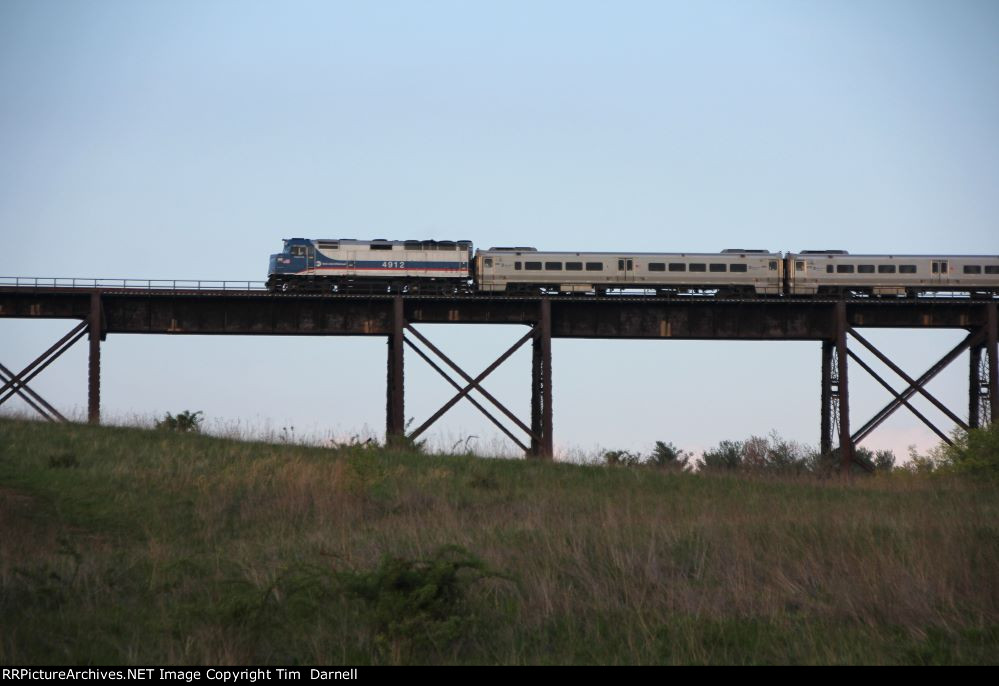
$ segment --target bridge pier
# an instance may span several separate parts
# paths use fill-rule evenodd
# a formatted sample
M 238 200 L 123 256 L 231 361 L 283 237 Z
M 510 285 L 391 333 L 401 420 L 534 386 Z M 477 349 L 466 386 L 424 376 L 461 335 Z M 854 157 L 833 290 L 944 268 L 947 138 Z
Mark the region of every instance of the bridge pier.
M 88 317 L 89 342 L 88 377 L 88 422 L 95 425 L 100 424 L 100 370 L 101 342 L 104 336 L 103 329 L 103 311 L 101 297 L 98 292 L 93 292 L 90 298 L 90 313 Z
M 404 373 L 404 328 L 406 323 L 404 317 L 404 304 L 401 296 L 395 296 L 392 306 L 392 331 L 388 337 L 386 432 L 386 445 L 398 444 L 405 436 Z
M 552 428 L 553 418 L 552 395 L 551 354 L 551 304 L 549 298 L 543 298 L 539 305 L 539 318 L 535 328 L 532 350 L 532 364 L 531 429 L 532 434 L 530 456 L 543 459 L 553 459 L 553 443 Z
M 999 421 L 999 321 L 999 305 L 993 303 L 987 306 L 986 329 L 986 344 L 989 362 L 988 367 L 989 422 Z
M 847 331 L 846 303 L 841 301 L 836 304 L 836 335 L 837 371 L 838 375 L 837 384 L 837 392 L 839 416 L 839 430 L 841 465 L 841 470 L 845 473 L 849 471 L 855 459 L 854 442 L 850 432 L 849 394 L 848 387 L 848 368 Z

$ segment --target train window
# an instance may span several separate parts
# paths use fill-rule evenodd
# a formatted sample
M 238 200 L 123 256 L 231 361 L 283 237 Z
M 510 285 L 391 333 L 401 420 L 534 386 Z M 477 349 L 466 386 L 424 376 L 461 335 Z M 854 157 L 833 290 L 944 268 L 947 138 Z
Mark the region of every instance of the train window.
M 728 269 L 732 272 L 738 272 L 743 273 L 747 272 L 747 264 L 731 264 Z
M 982 274 L 982 269 L 980 265 L 964 265 L 963 269 L 963 273 L 968 274 Z
M 871 274 L 875 273 L 875 265 L 865 265 L 861 264 L 863 265 L 858 265 L 857 270 L 859 273 L 866 274 Z
M 848 264 L 839 264 L 836 269 L 837 273 L 854 273 L 855 270 L 854 265 Z
M 829 273 L 833 273 L 834 271 L 834 266 L 831 264 L 827 264 L 826 267 L 826 272 Z
M 305 256 L 305 250 L 304 246 L 293 246 L 289 252 L 294 256 Z
M 491 268 L 493 266 L 493 262 L 492 258 L 484 258 L 484 266 L 487 267 Z
M 796 261 L 795 264 L 795 270 L 799 272 L 804 271 L 805 271 L 805 265 L 804 261 Z
M 379 244 L 373 243 L 369 245 L 371 250 L 392 250 L 393 245 L 389 244 Z
M 916 265 L 899 265 L 899 273 L 908 274 L 912 274 L 917 272 Z
M 947 261 L 932 261 L 932 272 L 936 274 L 937 273 L 941 273 L 946 274 L 949 270 Z
M 525 262 L 525 270 L 542 270 L 542 262 Z
M 599 262 L 587 262 L 585 266 L 586 266 L 586 271 L 603 271 L 603 263 Z
M 706 264 L 702 263 L 690 263 L 689 266 L 689 271 L 694 272 L 706 272 Z
M 896 266 L 892 264 L 882 264 L 878 266 L 878 273 L 883 274 L 892 274 L 896 273 Z
M 770 271 L 776 271 L 778 268 L 778 264 L 776 260 L 770 260 L 768 266 Z
M 709 271 L 714 273 L 721 272 L 727 272 L 726 264 L 722 263 L 711 263 L 709 266 Z
M 565 269 L 568 271 L 583 271 L 583 263 L 579 262 L 565 262 Z
M 560 271 L 562 270 L 562 262 L 545 262 L 545 270 Z
M 522 269 L 522 262 L 518 261 L 515 261 L 514 265 L 514 269 L 518 271 Z
M 686 271 L 687 267 L 686 263 L 669 263 L 669 272 L 682 272 Z
M 999 266 L 993 266 L 985 266 L 984 270 L 986 274 L 990 274 L 994 275 L 999 274 Z
M 665 263 L 650 262 L 648 265 L 648 271 L 653 272 L 663 272 L 667 269 Z

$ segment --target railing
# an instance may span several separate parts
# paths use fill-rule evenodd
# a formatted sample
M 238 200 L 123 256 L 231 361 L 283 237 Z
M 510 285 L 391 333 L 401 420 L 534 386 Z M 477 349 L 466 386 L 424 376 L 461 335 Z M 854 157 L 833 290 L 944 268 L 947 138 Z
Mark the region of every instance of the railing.
M 166 291 L 255 291 L 266 290 L 266 281 L 193 280 L 111 279 L 48 277 L 0 277 L 0 287 L 31 288 L 79 288 L 83 289 L 104 288 L 121 288 Z

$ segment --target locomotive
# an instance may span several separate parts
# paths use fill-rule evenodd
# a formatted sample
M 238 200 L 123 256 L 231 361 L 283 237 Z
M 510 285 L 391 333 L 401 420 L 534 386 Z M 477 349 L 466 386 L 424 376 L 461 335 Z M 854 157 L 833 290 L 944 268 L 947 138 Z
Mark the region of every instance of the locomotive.
M 532 247 L 497 247 L 474 251 L 472 241 L 319 239 L 286 238 L 282 252 L 271 256 L 267 287 L 273 291 L 462 294 L 646 294 L 662 296 L 758 297 L 800 296 L 905 297 L 944 293 L 987 298 L 999 294 L 999 255 L 853 255 L 843 250 L 811 250 L 783 253 L 757 249 L 726 249 L 719 253 L 579 252 L 540 251 Z

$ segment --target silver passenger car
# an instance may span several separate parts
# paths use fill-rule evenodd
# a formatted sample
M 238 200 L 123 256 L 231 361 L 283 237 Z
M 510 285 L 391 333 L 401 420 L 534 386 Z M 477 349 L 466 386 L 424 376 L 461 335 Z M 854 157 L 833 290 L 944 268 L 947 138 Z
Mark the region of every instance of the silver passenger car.
M 921 255 L 852 255 L 841 249 L 789 253 L 787 257 L 788 295 L 803 295 L 857 293 L 878 296 L 913 296 L 922 293 L 954 291 L 980 295 L 999 292 L 999 256 Z
M 533 248 L 492 248 L 476 252 L 476 277 L 478 289 L 485 292 L 521 292 L 604 293 L 610 290 L 654 289 L 658 294 L 715 292 L 722 294 L 753 293 L 760 295 L 778 295 L 782 293 L 783 263 L 780 254 L 762 250 L 728 250 L 718 253 L 540 252 Z

